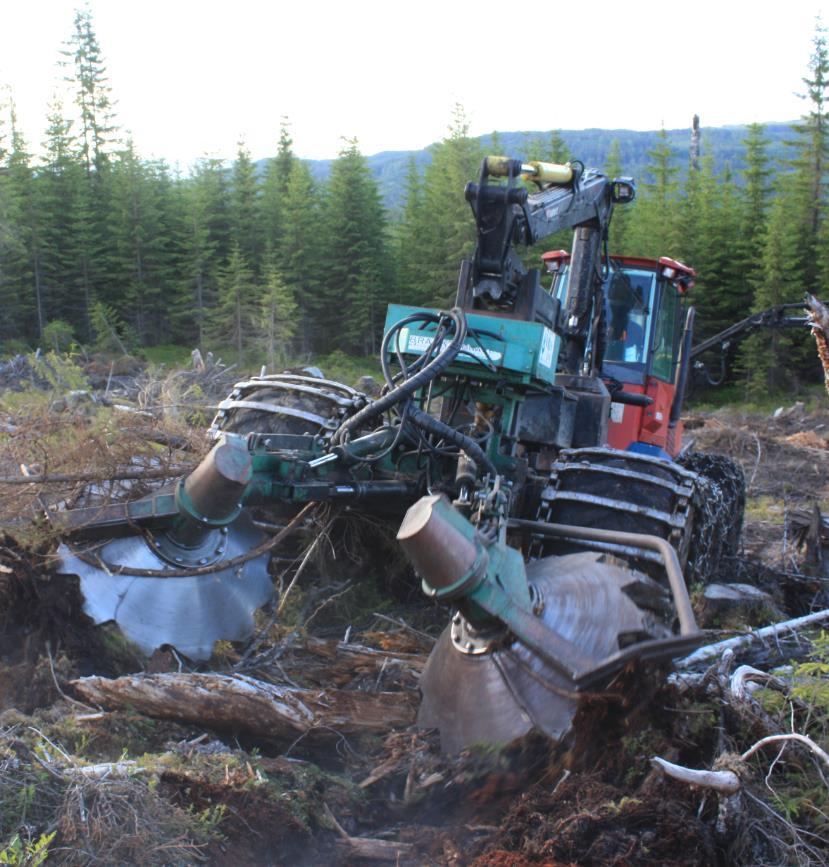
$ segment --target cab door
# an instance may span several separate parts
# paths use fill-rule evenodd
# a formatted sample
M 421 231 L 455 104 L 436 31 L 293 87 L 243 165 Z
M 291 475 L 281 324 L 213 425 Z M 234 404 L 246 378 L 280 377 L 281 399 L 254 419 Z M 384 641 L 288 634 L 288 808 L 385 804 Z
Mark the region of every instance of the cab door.
M 654 402 L 641 410 L 640 427 L 635 442 L 640 445 L 636 450 L 643 451 L 656 455 L 674 457 L 678 450 L 682 431 L 677 429 L 677 423 L 671 424 L 671 411 L 676 391 L 676 378 L 681 332 L 682 310 L 681 295 L 672 284 L 664 280 L 657 280 L 656 308 L 653 320 L 653 333 L 648 355 L 643 391 Z

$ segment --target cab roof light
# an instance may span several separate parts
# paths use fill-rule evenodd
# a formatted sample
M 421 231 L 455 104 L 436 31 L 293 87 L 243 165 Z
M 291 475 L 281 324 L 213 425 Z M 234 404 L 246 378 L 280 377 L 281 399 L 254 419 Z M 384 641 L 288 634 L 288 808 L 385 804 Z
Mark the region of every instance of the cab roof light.
M 565 265 L 570 261 L 571 256 L 569 252 L 565 250 L 546 251 L 541 257 L 544 263 L 547 273 L 555 274 Z

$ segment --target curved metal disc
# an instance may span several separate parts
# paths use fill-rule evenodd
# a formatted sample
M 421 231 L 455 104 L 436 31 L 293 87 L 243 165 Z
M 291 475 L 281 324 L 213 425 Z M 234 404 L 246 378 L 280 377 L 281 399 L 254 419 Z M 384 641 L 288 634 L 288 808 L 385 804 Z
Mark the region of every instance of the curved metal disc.
M 569 681 L 518 641 L 476 656 L 463 653 L 452 643 L 448 627 L 433 649 L 420 680 L 423 699 L 417 722 L 422 727 L 439 728 L 443 750 L 453 753 L 477 742 L 506 743 L 536 728 L 558 741 L 569 731 L 579 700 Z M 636 580 L 638 574 L 605 561 L 605 554 L 586 552 L 557 557 L 548 557 L 527 565 L 528 580 L 543 597 L 542 620 L 596 660 L 597 664 L 619 649 L 626 636 L 658 637 L 670 631 L 655 622 L 629 599 L 622 588 Z
M 267 571 L 268 553 L 263 554 L 235 568 L 222 570 L 208 575 L 180 577 L 145 577 L 127 574 L 110 574 L 79 559 L 65 543 L 58 551 L 62 561 L 60 573 L 79 575 L 85 611 L 96 623 L 115 621 L 128 639 L 148 655 L 160 646 L 169 644 L 191 659 L 204 660 L 210 657 L 215 642 L 219 640 L 239 641 L 248 638 L 254 631 L 253 613 L 273 596 L 273 583 Z M 112 539 L 97 552 L 105 562 L 140 569 L 165 569 L 165 563 L 139 535 Z M 224 559 L 231 559 L 253 549 L 263 541 L 264 536 L 244 513 L 229 529 Z

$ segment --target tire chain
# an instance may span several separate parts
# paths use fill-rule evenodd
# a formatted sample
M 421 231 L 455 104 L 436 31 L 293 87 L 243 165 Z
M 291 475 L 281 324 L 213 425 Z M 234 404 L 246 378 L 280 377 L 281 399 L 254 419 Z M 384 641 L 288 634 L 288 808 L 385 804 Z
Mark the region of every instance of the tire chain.
M 733 460 L 723 455 L 700 452 L 692 452 L 680 457 L 678 463 L 699 475 L 694 495 L 694 517 L 686 576 L 690 582 L 709 583 L 715 580 L 733 577 L 726 571 L 739 552 L 745 501 L 745 479 L 741 466 Z
M 616 529 L 620 531 L 659 535 L 672 543 L 683 562 L 689 546 L 689 524 L 692 519 L 694 493 L 696 478 L 680 466 L 635 453 L 605 448 L 587 448 L 562 451 L 539 502 L 536 520 Z M 597 503 L 591 514 L 590 498 L 597 495 L 617 505 L 606 508 Z M 543 546 L 536 545 L 531 553 L 535 556 L 543 555 Z M 590 466 L 589 475 L 573 474 Z M 625 480 L 625 470 L 632 475 Z M 584 504 L 578 501 L 584 496 Z
M 666 462 L 658 470 L 663 475 L 671 466 L 686 471 L 683 475 L 688 483 L 688 497 L 678 492 L 672 509 L 668 510 L 684 526 L 660 533 L 677 548 L 681 561 L 687 552 L 685 571 L 687 583 L 708 583 L 721 576 L 733 557 L 738 554 L 745 501 L 745 482 L 741 466 L 726 456 L 706 453 L 691 453 L 682 457 L 673 465 Z M 585 449 L 561 454 L 557 471 L 551 474 L 549 487 L 542 496 L 536 516 L 540 521 L 560 520 L 560 501 L 558 516 L 553 515 L 559 478 L 571 462 L 594 461 L 594 457 L 609 451 Z M 648 472 L 649 462 L 632 453 L 619 452 L 615 461 L 635 472 Z M 618 483 L 613 477 L 607 476 L 607 490 L 622 504 L 628 497 L 619 498 Z M 534 545 L 531 554 L 538 557 L 543 554 L 543 545 Z M 653 532 L 652 525 L 637 529 L 643 532 Z M 630 485 L 638 484 L 635 479 L 631 479 Z M 615 516 L 609 512 L 611 522 Z

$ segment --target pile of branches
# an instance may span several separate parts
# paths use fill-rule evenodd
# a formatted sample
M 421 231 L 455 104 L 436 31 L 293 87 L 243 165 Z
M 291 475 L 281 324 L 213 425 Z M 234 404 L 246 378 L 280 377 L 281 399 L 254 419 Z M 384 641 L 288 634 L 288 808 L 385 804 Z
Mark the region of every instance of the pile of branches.
M 719 713 L 717 753 L 706 768 L 689 768 L 655 755 L 651 761 L 660 772 L 700 792 L 700 810 L 713 797 L 716 803 L 715 833 L 722 847 L 728 852 L 730 863 L 824 865 L 829 854 L 829 752 L 829 637 L 824 632 L 808 638 L 808 630 L 829 623 L 829 610 L 824 610 L 704 647 L 678 663 L 679 671 L 670 680 L 676 690 L 701 702 L 713 703 Z M 775 666 L 771 660 L 781 661 L 804 655 L 807 650 L 805 662 Z
M 121 413 L 103 410 L 81 415 L 55 414 L 44 408 L 26 415 L 21 412 L 14 417 L 14 431 L 2 435 L 0 457 L 0 527 L 21 539 L 52 537 L 58 535 L 50 530 L 50 518 L 64 508 L 94 505 L 141 496 L 157 485 L 180 477 L 194 467 L 209 444 L 201 433 L 177 422 L 131 413 Z

